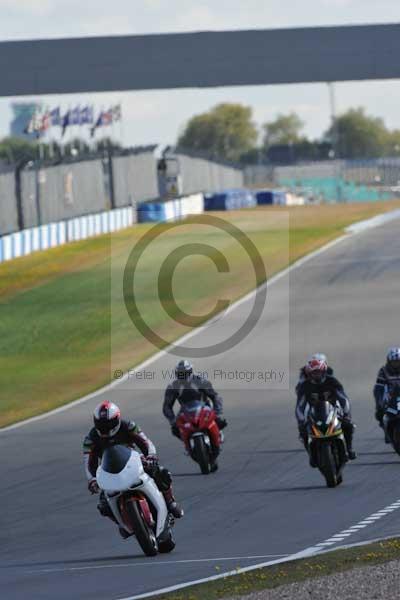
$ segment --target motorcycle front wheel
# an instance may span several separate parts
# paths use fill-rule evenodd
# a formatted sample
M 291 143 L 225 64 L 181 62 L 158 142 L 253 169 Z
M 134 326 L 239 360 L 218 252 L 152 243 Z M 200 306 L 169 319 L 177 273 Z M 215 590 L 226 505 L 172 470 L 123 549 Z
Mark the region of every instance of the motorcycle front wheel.
M 203 436 L 202 435 L 194 437 L 194 443 L 193 454 L 197 463 L 199 464 L 202 474 L 210 474 L 210 465 L 209 452 Z
M 136 501 L 127 501 L 127 510 L 134 533 L 141 548 L 145 555 L 150 556 L 155 556 L 158 552 L 158 545 L 156 537 L 153 531 L 144 520 Z
M 337 477 L 336 466 L 332 448 L 330 444 L 326 443 L 327 444 L 322 444 L 319 450 L 319 463 L 320 469 L 326 480 L 327 487 L 331 488 L 336 487 L 337 483 Z
M 396 452 L 396 453 L 400 455 L 400 422 L 398 421 L 397 421 L 393 424 L 391 432 L 391 436 L 393 447 Z

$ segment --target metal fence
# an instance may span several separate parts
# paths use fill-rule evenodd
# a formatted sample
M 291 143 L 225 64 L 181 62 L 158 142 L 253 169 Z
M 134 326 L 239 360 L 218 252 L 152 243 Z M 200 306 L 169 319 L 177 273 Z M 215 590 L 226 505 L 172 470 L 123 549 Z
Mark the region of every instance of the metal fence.
M 114 192 L 115 206 L 120 207 L 130 205 L 139 202 L 157 198 L 158 194 L 157 171 L 157 162 L 152 152 L 145 152 L 140 154 L 116 157 L 112 158 L 112 163 L 114 186 Z
M 269 165 L 250 165 L 245 167 L 243 174 L 244 174 L 244 181 L 246 186 L 251 187 L 261 187 L 270 184 L 274 181 L 274 167 Z
M 18 213 L 16 200 L 15 177 L 14 171 L 0 173 L 0 235 L 12 232 L 18 230 Z
M 59 221 L 83 215 L 111 209 L 110 197 L 107 197 L 104 182 L 104 167 L 101 160 L 91 160 L 85 162 L 54 166 L 37 170 L 25 170 L 21 172 L 21 201 L 23 217 L 23 228 L 35 227 L 41 224 Z
M 243 172 L 240 168 L 200 158 L 178 153 L 177 155 L 179 162 L 183 188 L 183 194 L 190 194 L 198 192 L 220 191 L 227 188 L 240 188 L 244 186 Z
M 139 202 L 155 199 L 159 196 L 159 175 L 157 171 L 157 161 L 152 147 L 128 154 L 115 156 L 107 156 L 43 167 L 34 162 L 20 170 L 0 173 L 0 236 L 23 229 L 126 206 L 135 206 Z M 219 191 L 225 188 L 243 187 L 243 174 L 240 168 L 178 153 L 179 167 L 182 179 L 184 195 L 200 192 Z
M 250 166 L 245 169 L 245 184 L 250 186 L 261 187 L 265 185 L 272 185 L 278 187 L 283 187 L 294 192 L 304 194 L 315 200 L 329 201 L 333 202 L 340 201 L 375 201 L 389 199 L 399 195 L 400 189 L 400 158 L 380 158 L 367 160 L 338 160 L 324 161 L 283 166 L 261 165 Z

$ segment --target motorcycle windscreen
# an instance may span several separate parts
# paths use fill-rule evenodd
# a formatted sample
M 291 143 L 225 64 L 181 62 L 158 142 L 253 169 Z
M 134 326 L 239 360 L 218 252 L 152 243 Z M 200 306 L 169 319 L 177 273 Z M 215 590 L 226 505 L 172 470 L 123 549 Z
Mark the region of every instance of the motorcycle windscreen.
M 185 412 L 190 413 L 195 413 L 200 410 L 204 407 L 207 406 L 203 401 L 199 400 L 192 400 L 188 402 L 187 402 L 182 406 L 182 410 Z
M 400 411 L 400 386 L 397 384 L 389 386 L 388 387 L 386 391 L 386 400 L 387 406 L 398 411 Z
M 319 401 L 314 403 L 311 409 L 311 415 L 315 422 L 319 422 L 326 423 L 330 420 L 329 416 L 333 409 L 332 405 L 326 401 Z
M 124 446 L 117 445 L 106 449 L 105 450 L 102 457 L 101 466 L 104 471 L 111 474 L 117 474 L 123 471 L 131 456 L 131 450 Z

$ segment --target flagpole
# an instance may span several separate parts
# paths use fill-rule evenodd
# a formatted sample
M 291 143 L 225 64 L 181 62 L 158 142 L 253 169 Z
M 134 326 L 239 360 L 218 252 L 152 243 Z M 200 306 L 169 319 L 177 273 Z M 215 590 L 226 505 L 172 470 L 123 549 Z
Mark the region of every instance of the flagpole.
M 119 119 L 120 135 L 121 147 L 124 148 L 124 138 L 123 119 L 122 102 L 121 99 L 119 103 L 120 109 L 120 121 Z
M 43 160 L 44 156 L 44 149 L 42 141 L 42 137 L 43 139 L 45 135 L 45 113 L 42 112 L 40 116 L 39 122 L 38 125 L 38 151 L 40 164 Z
M 64 147 L 62 131 L 64 115 L 61 105 L 60 104 L 59 123 L 60 128 L 59 133 L 59 150 L 62 161 L 63 160 L 65 156 L 65 151 Z
M 102 152 L 104 152 L 106 134 L 104 125 L 102 123 L 100 124 L 101 130 L 101 134 L 100 139 L 102 148 Z M 104 112 L 104 105 L 102 105 L 101 108 L 101 113 L 103 116 Z
M 47 141 L 49 153 L 49 157 L 52 161 L 54 157 L 54 149 L 53 142 L 51 113 L 48 105 L 46 108 L 46 131 Z
M 72 112 L 72 130 L 73 148 L 75 151 L 75 140 L 78 139 L 77 149 L 78 155 L 80 150 L 79 145 L 79 127 L 76 121 L 76 117 L 80 114 L 80 105 L 76 105 Z M 78 129 L 78 133 L 76 133 L 77 128 Z
M 78 131 L 79 147 L 79 151 L 82 156 L 84 149 L 84 147 L 82 137 L 82 111 L 81 106 L 79 103 L 78 108 L 79 121 L 78 126 Z
M 79 138 L 80 154 L 83 154 L 84 150 L 84 141 L 82 138 L 82 113 L 80 108 L 79 111 Z
M 91 148 L 91 150 L 94 154 L 95 150 L 95 128 L 93 131 L 93 136 L 92 134 L 92 130 L 95 126 L 95 117 L 96 119 L 95 112 L 95 108 L 93 104 L 91 106 L 91 122 L 90 124 L 91 126 L 89 134 L 89 145 Z
M 116 141 L 115 125 L 113 113 L 113 111 L 111 108 L 111 140 L 112 144 L 115 144 L 117 140 Z
M 72 132 L 73 126 L 70 124 L 71 120 L 71 113 L 72 109 L 71 108 L 71 104 L 69 104 L 68 107 L 69 119 L 67 135 L 67 139 L 70 146 L 69 152 L 70 156 L 72 156 L 73 142 L 73 130 Z

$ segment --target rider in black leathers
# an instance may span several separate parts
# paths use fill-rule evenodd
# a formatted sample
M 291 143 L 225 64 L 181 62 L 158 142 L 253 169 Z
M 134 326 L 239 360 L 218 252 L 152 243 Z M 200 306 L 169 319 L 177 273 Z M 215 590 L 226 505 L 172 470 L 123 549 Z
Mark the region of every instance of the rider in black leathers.
M 192 365 L 186 360 L 181 360 L 176 367 L 175 372 L 176 379 L 166 387 L 163 406 L 163 413 L 171 425 L 171 433 L 180 439 L 179 429 L 176 423 L 176 416 L 173 409 L 176 400 L 182 406 L 195 400 L 202 400 L 206 403 L 212 406 L 216 414 L 216 422 L 220 430 L 227 426 L 227 422 L 223 416 L 223 402 L 222 398 L 214 389 L 211 383 L 206 379 L 197 374 L 194 374 Z M 221 448 L 214 448 L 212 470 L 218 469 L 217 458 Z
M 327 362 L 327 358 L 325 354 L 321 353 L 314 353 L 304 366 L 300 368 L 299 375 L 299 379 L 295 389 L 298 400 L 298 394 L 300 387 L 303 382 L 309 378 L 309 374 L 307 368 L 309 361 L 314 359 L 323 360 Z M 328 365 L 327 368 L 327 375 L 334 376 L 334 371 L 332 367 Z
M 306 412 L 307 406 L 318 400 L 328 401 L 335 405 L 339 404 L 341 411 L 342 426 L 347 448 L 349 458 L 352 460 L 356 458 L 356 454 L 353 449 L 353 441 L 354 425 L 351 418 L 351 411 L 349 398 L 346 394 L 342 385 L 334 376 L 327 373 L 328 366 L 325 360 L 317 359 L 311 359 L 307 364 L 308 377 L 300 385 L 298 392 L 298 401 L 296 407 L 296 417 L 298 424 L 299 434 L 306 448 L 308 445 L 307 433 Z
M 385 389 L 387 385 L 400 384 L 400 347 L 394 347 L 388 351 L 386 364 L 379 369 L 375 385 L 373 391 L 375 402 L 375 417 L 382 428 L 383 426 L 383 419 L 385 406 L 384 405 Z

